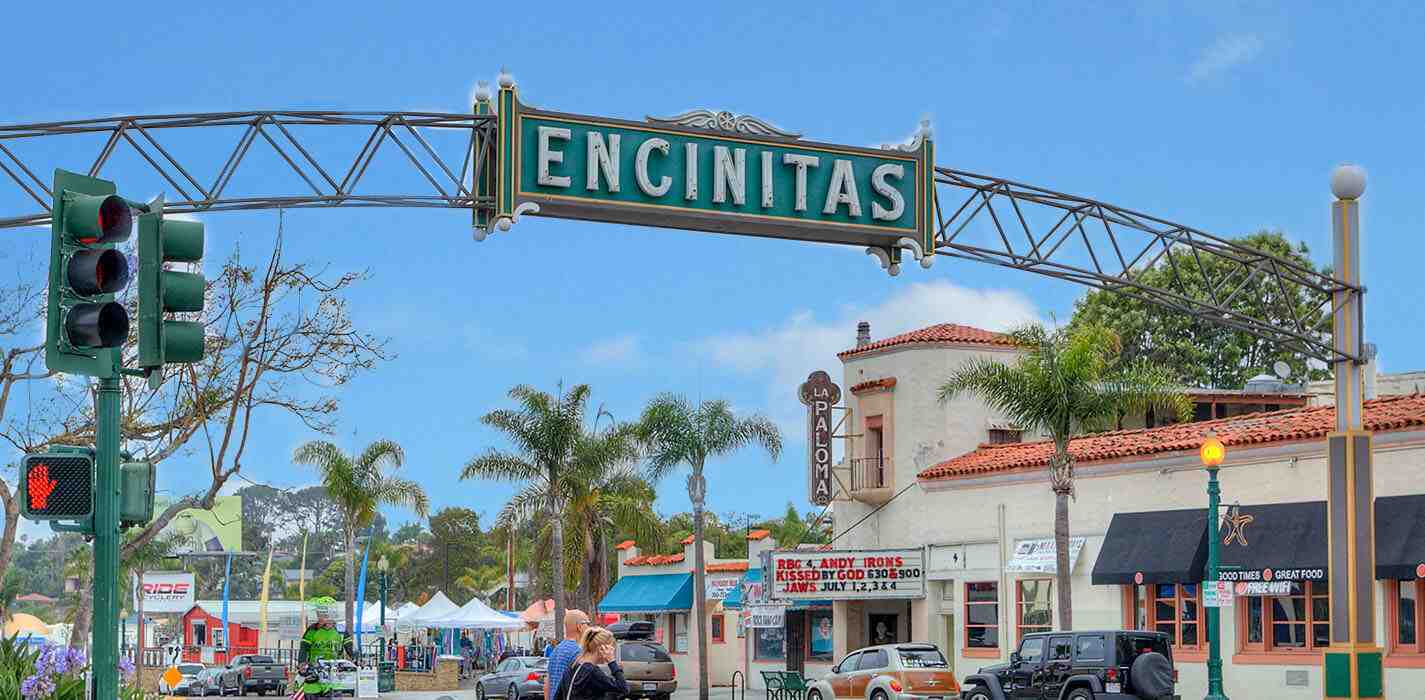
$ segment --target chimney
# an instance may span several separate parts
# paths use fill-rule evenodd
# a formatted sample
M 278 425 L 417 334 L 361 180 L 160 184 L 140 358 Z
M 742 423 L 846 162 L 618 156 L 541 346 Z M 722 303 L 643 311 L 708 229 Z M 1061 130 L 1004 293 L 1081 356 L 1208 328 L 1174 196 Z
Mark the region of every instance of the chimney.
M 857 325 L 856 348 L 867 346 L 871 342 L 870 331 L 870 323 L 867 321 L 860 321 Z

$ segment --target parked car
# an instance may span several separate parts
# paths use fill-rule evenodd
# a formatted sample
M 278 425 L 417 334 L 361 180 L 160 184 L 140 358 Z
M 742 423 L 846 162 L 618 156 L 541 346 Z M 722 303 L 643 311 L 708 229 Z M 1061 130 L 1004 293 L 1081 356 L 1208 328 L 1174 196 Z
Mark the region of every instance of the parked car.
M 222 667 L 208 667 L 199 672 L 197 679 L 192 686 L 193 694 L 203 696 L 220 694 L 220 684 L 221 676 L 224 671 Z
M 960 688 L 942 652 L 934 644 L 916 643 L 870 646 L 850 653 L 834 666 L 829 674 L 808 682 L 807 700 L 855 699 L 860 700 L 958 700 Z
M 985 667 L 965 678 L 963 699 L 968 700 L 1005 700 L 1013 698 L 1053 698 L 1065 700 L 1181 700 L 1174 692 L 1178 675 L 1173 665 L 1169 637 L 1164 633 L 1148 631 L 1109 631 L 1051 632 L 1026 635 L 1008 663 Z
M 319 676 L 322 682 L 328 683 L 333 688 L 333 694 L 344 694 L 355 698 L 357 686 L 357 666 L 350 661 L 343 659 L 336 660 L 323 660 L 319 662 Z
M 270 692 L 276 695 L 284 694 L 288 684 L 287 670 L 285 665 L 276 663 L 272 657 L 267 655 L 250 654 L 235 656 L 224 669 L 219 682 L 219 695 L 231 694 L 245 696 L 251 691 L 262 697 Z
M 480 677 L 476 684 L 476 697 L 480 700 L 491 698 L 504 698 L 508 700 L 520 700 L 526 698 L 543 698 L 548 660 L 542 657 L 524 656 L 506 658 L 498 664 L 493 671 Z
M 182 695 L 201 695 L 200 685 L 196 685 L 200 675 L 204 670 L 204 666 L 199 663 L 181 663 L 176 666 L 182 677 L 177 683 L 171 686 L 161 677 L 158 686 L 159 692 L 163 694 Z
M 618 658 L 629 687 L 629 698 L 653 698 L 657 700 L 667 700 L 677 689 L 676 668 L 667 650 L 660 644 L 651 639 L 631 638 L 616 641 Z

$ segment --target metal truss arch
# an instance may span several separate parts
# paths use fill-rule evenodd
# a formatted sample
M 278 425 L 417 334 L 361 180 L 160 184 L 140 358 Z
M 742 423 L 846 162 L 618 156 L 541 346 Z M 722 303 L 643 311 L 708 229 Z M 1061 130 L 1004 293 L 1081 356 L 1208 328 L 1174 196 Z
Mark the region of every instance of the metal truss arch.
M 0 212 L 0 228 L 48 225 L 50 214 L 49 170 L 27 152 L 31 144 L 49 154 L 48 145 L 67 137 L 87 137 L 96 150 L 86 155 L 89 175 L 99 175 L 123 152 L 166 189 L 171 188 L 166 211 L 187 213 L 282 208 L 363 207 L 494 209 L 494 198 L 477 187 L 495 160 L 496 115 L 402 111 L 277 110 L 134 116 L 0 126 L 0 194 L 18 192 L 24 209 Z M 1111 204 L 1009 180 L 946 168 L 935 168 L 935 253 L 1030 272 L 1133 297 L 1249 334 L 1321 362 L 1364 361 L 1333 349 L 1331 331 L 1313 324 L 1364 291 L 1296 263 L 1187 226 Z M 294 175 L 297 191 L 242 195 L 235 184 L 256 168 L 243 169 L 259 143 L 278 159 L 275 167 Z M 1263 279 L 1276 292 L 1272 313 L 1257 317 L 1233 310 L 1232 301 Z M 212 176 L 202 176 L 202 166 L 170 144 L 182 134 L 195 134 Z M 388 191 L 380 188 L 385 175 L 405 176 L 409 182 Z M 1168 284 L 1146 282 L 1144 272 L 1155 268 L 1166 272 Z M 346 148 L 334 147 L 327 135 L 339 132 L 350 138 Z

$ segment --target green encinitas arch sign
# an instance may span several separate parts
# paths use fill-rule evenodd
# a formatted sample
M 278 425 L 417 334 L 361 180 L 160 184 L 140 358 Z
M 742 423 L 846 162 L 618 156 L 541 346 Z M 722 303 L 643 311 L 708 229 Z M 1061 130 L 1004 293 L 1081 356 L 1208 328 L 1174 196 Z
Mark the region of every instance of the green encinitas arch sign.
M 933 143 L 925 126 L 910 144 L 873 148 L 811 142 L 751 117 L 703 110 L 642 122 L 538 110 L 520 103 L 513 82 L 503 79 L 494 105 L 483 91 L 477 97 L 476 112 L 497 114 L 497 142 L 484 166 L 476 194 L 494 195 L 494 210 L 476 208 L 475 225 L 486 233 L 494 226 L 505 229 L 524 214 L 867 246 L 897 252 L 908 238 L 921 250 L 933 250 Z

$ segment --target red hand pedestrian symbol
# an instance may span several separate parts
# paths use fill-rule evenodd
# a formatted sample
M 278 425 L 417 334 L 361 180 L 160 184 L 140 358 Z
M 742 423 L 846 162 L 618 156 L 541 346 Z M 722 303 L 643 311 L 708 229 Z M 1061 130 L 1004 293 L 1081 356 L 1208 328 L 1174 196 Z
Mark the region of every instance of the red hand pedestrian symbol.
M 47 465 L 40 464 L 30 469 L 28 477 L 28 491 L 31 510 L 46 510 L 48 497 L 55 489 L 58 482 L 49 478 Z

